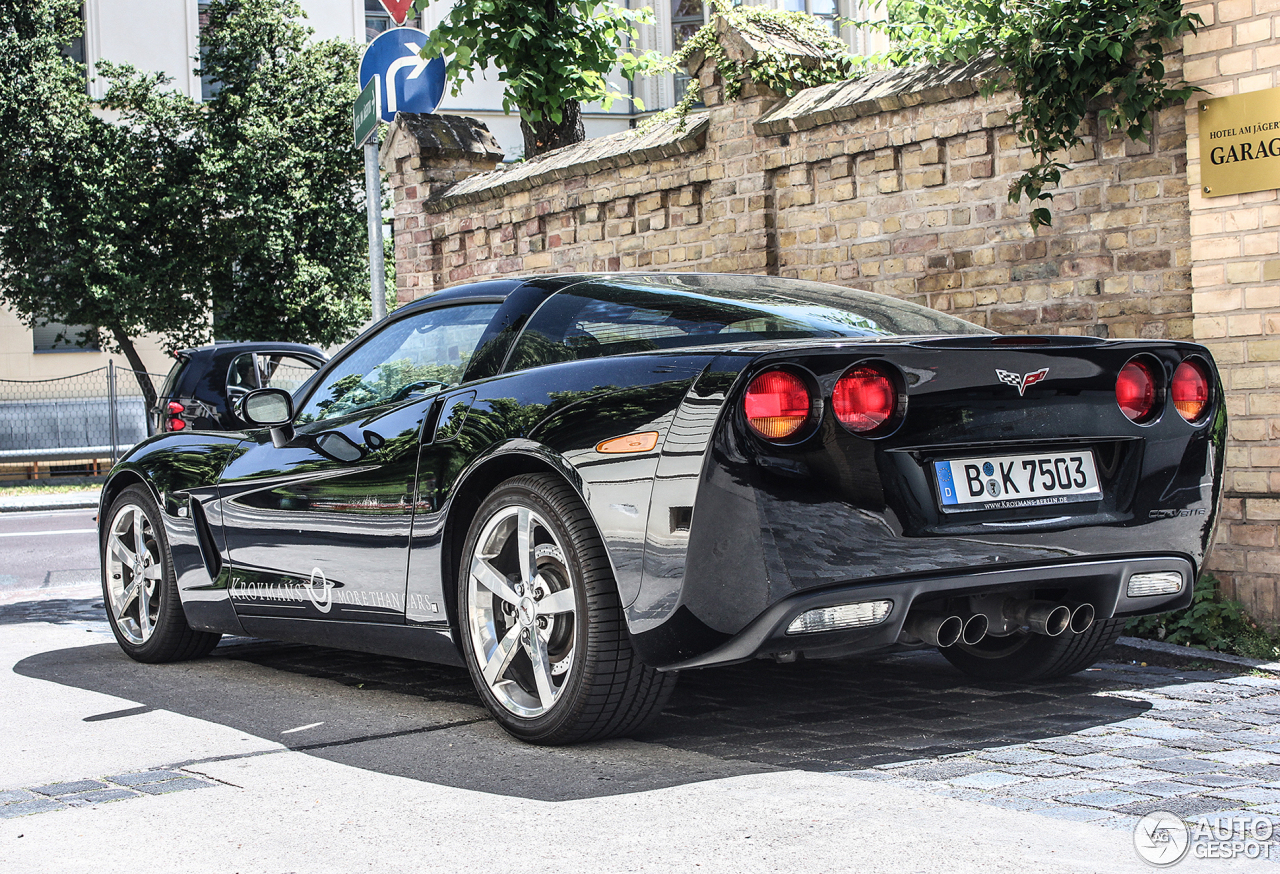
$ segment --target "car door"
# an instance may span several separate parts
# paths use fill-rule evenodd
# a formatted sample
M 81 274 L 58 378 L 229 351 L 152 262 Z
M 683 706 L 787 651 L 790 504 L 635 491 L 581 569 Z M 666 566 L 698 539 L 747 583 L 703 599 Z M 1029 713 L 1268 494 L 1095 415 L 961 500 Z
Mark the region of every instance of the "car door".
M 413 520 L 419 443 L 424 421 L 432 416 L 437 395 L 461 382 L 472 354 L 499 305 L 481 301 L 413 311 L 388 323 L 350 348 L 319 376 L 296 412 L 293 437 L 277 447 L 268 431 L 252 433 L 242 454 L 227 467 L 219 484 L 232 577 L 231 594 L 236 611 L 245 615 L 403 623 L 408 544 Z

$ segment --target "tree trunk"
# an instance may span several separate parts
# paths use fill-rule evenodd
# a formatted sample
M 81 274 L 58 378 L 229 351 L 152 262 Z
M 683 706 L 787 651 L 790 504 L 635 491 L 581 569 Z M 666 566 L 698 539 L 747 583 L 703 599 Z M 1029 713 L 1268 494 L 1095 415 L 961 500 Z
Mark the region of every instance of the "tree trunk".
M 532 158 L 555 149 L 583 141 L 585 136 L 580 103 L 575 100 L 565 101 L 562 107 L 562 121 L 557 125 L 544 115 L 543 121 L 533 125 L 521 118 L 521 129 L 524 140 L 524 158 Z
M 146 370 L 145 366 L 130 337 L 121 329 L 113 327 L 111 331 L 116 344 L 127 359 L 145 400 L 145 406 L 148 411 L 156 406 L 158 396 L 155 388 Z

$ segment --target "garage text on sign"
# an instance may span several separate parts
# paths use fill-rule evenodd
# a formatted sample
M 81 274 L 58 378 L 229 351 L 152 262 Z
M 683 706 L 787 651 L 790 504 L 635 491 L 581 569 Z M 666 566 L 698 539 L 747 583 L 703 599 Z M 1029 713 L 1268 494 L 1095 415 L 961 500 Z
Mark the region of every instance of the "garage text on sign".
M 1200 147 L 1202 192 L 1209 197 L 1280 188 L 1280 88 L 1261 91 L 1202 101 L 1200 105 Z

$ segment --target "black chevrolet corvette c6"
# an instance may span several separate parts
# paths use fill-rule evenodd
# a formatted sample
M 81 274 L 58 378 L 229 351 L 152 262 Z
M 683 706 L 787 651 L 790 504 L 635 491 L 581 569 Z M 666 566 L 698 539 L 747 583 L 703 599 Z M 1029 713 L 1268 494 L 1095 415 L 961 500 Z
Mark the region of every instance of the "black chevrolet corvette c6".
M 405 306 L 352 342 L 293 397 L 270 387 L 247 394 L 241 408 L 252 431 L 162 434 L 139 445 L 116 466 L 103 490 L 100 537 L 106 605 L 119 644 L 135 660 L 161 662 L 206 655 L 224 633 L 267 637 L 464 665 L 494 718 L 519 739 L 562 744 L 631 733 L 661 710 L 680 670 L 757 659 L 831 658 L 901 647 L 935 646 L 959 669 L 982 678 L 1033 680 L 1081 671 L 1120 633 L 1125 617 L 1185 607 L 1210 542 L 1220 495 L 1226 418 L 1217 372 L 1205 348 L 1181 341 L 998 335 L 942 313 L 883 296 L 825 285 L 755 276 L 613 274 L 495 280 L 457 287 Z

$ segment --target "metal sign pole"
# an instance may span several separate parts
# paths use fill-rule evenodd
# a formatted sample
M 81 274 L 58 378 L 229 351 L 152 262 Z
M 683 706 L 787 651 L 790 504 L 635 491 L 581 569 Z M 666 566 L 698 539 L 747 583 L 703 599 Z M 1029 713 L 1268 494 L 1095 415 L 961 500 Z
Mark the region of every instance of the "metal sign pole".
M 387 316 L 383 240 L 382 199 L 378 142 L 376 136 L 364 144 L 365 179 L 372 303 L 372 317 L 375 322 L 383 320 Z

